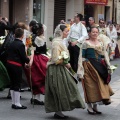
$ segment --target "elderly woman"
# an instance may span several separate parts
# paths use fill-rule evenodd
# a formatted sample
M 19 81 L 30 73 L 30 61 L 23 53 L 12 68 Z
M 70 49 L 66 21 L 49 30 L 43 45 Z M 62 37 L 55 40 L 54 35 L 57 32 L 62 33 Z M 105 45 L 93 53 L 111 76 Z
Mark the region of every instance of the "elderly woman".
M 117 40 L 119 50 L 120 52 L 120 25 L 118 23 L 116 26 L 116 29 L 118 37 L 117 39 L 118 41 Z
M 113 52 L 114 50 L 115 54 L 114 57 L 117 58 L 119 58 L 120 56 L 120 55 L 117 42 L 117 38 L 118 38 L 116 29 L 113 24 L 110 24 L 107 28 L 107 35 L 111 40 L 110 49 L 111 47 L 111 52 Z M 111 56 L 110 57 L 111 59 Z M 113 59 L 113 58 L 112 57 L 112 59 Z
M 64 45 L 62 40 L 67 37 L 68 33 L 68 30 L 66 26 L 64 25 L 58 25 L 55 31 L 55 37 L 52 44 L 52 55 L 51 59 L 48 63 L 48 67 L 47 71 L 45 91 L 45 109 L 47 113 L 54 112 L 55 112 L 54 117 L 56 118 L 63 119 L 67 117 L 61 112 L 64 111 L 70 111 L 76 108 L 85 108 L 84 102 L 83 101 L 78 90 L 75 79 L 73 77 L 68 71 L 69 68 L 71 67 L 69 63 L 68 64 L 69 58 L 69 54 L 66 46 Z
M 90 36 L 89 40 L 87 40 L 83 43 L 82 48 L 82 53 L 80 53 L 78 65 L 78 72 L 77 72 L 82 81 L 84 92 L 85 100 L 88 106 L 88 110 L 87 108 L 88 113 L 93 115 L 96 114 L 101 114 L 101 113 L 97 108 L 97 102 L 101 102 L 106 105 L 108 105 L 111 103 L 110 96 L 113 95 L 113 92 L 109 85 L 109 84 L 111 77 L 111 73 L 109 59 L 106 51 L 106 47 L 104 47 L 103 42 L 102 42 L 96 38 L 98 38 L 99 31 L 98 28 L 94 27 L 90 29 Z

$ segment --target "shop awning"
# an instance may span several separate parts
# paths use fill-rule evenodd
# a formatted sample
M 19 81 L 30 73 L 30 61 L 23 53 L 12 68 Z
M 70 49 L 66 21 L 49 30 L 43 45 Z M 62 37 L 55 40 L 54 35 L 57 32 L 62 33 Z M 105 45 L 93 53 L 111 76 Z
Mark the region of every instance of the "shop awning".
M 108 4 L 108 0 L 84 0 L 85 2 L 85 4 L 90 4 L 103 5 L 107 5 Z

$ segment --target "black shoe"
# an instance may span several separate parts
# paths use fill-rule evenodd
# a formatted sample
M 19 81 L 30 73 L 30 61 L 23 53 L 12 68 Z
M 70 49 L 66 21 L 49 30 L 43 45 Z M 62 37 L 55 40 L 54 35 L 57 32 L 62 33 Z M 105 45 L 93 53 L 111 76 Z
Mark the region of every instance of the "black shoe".
M 103 100 L 103 102 L 102 100 L 103 104 L 107 105 L 111 104 L 111 101 L 107 100 Z
M 94 109 L 92 110 L 97 114 L 101 114 L 103 113 Z
M 68 119 L 70 117 L 66 116 L 63 117 L 56 114 L 54 114 L 54 118 L 57 119 Z
M 107 105 L 110 105 L 112 103 L 110 102 L 108 102 L 103 104 Z
M 20 89 L 20 92 L 24 92 L 25 90 L 24 89 Z
M 92 112 L 87 109 L 88 113 L 88 114 L 93 115 L 95 115 L 95 112 Z
M 21 106 L 21 107 L 16 105 L 12 105 L 12 108 L 15 109 L 27 109 L 27 107 L 25 106 Z
M 103 104 L 108 105 L 112 104 L 110 103 L 112 102 L 103 102 Z
M 31 104 L 38 105 L 44 105 L 44 102 L 42 101 L 36 100 L 38 99 L 32 99 L 31 97 L 31 101 L 30 99 Z
M 10 107 L 14 109 L 15 108 L 15 104 L 11 104 L 13 105 Z
M 7 99 L 11 99 L 11 95 L 9 94 L 7 97 Z

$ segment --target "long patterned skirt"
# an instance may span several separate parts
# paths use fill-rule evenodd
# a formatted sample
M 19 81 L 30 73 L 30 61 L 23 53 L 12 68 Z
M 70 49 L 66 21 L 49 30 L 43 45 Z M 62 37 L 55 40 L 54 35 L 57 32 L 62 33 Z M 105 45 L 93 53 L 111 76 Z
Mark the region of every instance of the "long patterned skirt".
M 72 76 L 69 73 L 64 66 L 60 65 L 50 65 L 47 70 L 46 80 L 45 87 L 45 109 L 47 113 L 51 112 L 66 111 L 70 111 L 76 108 L 83 108 L 84 110 L 85 106 L 84 103 L 80 95 L 77 85 L 74 80 Z
M 31 69 L 31 75 L 32 87 L 33 93 L 34 95 L 39 94 L 45 94 L 45 79 L 47 68 L 46 68 L 48 60 L 49 60 L 49 58 L 43 55 L 34 55 L 33 62 Z M 27 78 L 29 85 L 30 83 L 30 69 L 25 69 L 25 71 Z
M 106 104 L 108 102 L 110 102 L 110 96 L 114 94 L 109 84 L 105 84 L 103 80 L 98 73 L 91 63 L 88 61 L 89 62 L 85 62 L 87 61 L 83 62 L 84 69 L 85 71 L 84 80 L 82 82 L 83 87 L 84 91 L 84 94 L 86 103 L 90 103 L 101 102 L 101 101 Z

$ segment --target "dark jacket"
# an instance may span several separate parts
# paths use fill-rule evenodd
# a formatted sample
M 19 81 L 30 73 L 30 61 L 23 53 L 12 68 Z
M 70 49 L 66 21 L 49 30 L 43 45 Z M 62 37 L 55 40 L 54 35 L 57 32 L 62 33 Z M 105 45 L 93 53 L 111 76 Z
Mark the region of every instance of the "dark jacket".
M 7 24 L 6 24 L 1 21 L 0 22 L 0 36 L 5 36 L 5 30 L 12 30 L 13 28 L 14 27 L 10 25 L 8 21 Z
M 7 60 L 12 61 L 19 63 L 23 65 L 26 63 L 29 63 L 30 59 L 29 61 L 29 58 L 27 58 L 25 50 L 25 46 L 21 40 L 17 39 L 15 39 L 10 45 L 7 51 Z

